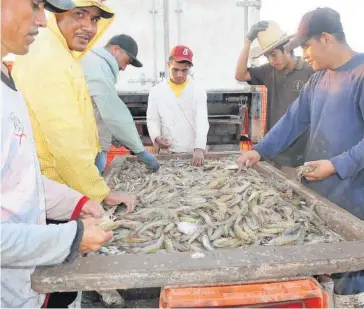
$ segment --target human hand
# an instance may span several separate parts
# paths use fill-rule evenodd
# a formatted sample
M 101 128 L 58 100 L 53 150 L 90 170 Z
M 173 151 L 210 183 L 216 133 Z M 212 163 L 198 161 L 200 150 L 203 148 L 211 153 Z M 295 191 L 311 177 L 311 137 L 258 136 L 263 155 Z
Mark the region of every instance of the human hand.
M 94 200 L 88 200 L 83 206 L 81 210 L 80 217 L 80 218 L 84 219 L 89 218 L 100 218 L 104 215 L 105 211 L 102 206 L 98 201 Z
M 168 139 L 161 137 L 157 137 L 155 140 L 155 141 L 158 145 L 160 148 L 164 149 L 168 149 L 171 145 L 169 141 L 168 140 Z
M 204 162 L 204 151 L 201 149 L 195 149 L 193 155 L 193 157 L 191 163 L 194 166 L 203 166 Z
M 336 169 L 335 168 L 330 160 L 320 160 L 316 161 L 307 162 L 303 165 L 307 166 L 310 166 L 315 168 L 312 172 L 306 173 L 303 174 L 307 181 L 317 181 L 322 180 L 336 173 Z
M 126 213 L 131 213 L 134 209 L 136 205 L 136 196 L 128 193 L 111 191 L 107 197 L 105 197 L 104 201 L 107 205 L 114 206 L 121 205 L 119 204 L 124 203 L 126 205 L 127 209 Z
M 158 161 L 155 156 L 146 151 L 144 151 L 142 152 L 137 154 L 138 160 L 142 162 L 147 165 L 147 167 L 153 170 L 157 171 L 160 167 L 160 165 Z
M 96 224 L 100 223 L 100 219 L 89 218 L 82 220 L 84 229 L 82 239 L 79 246 L 79 252 L 83 253 L 87 253 L 98 250 L 105 244 L 112 239 L 113 235 L 113 231 L 109 231 L 105 232 Z
M 239 157 L 237 161 L 240 170 L 246 167 L 250 167 L 255 164 L 261 160 L 261 156 L 260 155 L 257 151 L 253 150 L 243 153 L 240 157 Z

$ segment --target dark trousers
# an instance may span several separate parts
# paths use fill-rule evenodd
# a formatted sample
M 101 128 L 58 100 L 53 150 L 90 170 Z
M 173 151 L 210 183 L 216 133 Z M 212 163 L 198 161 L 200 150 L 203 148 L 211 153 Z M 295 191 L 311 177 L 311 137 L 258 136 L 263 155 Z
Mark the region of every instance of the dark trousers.
M 77 292 L 54 292 L 56 293 L 51 293 L 49 296 L 48 303 L 46 307 L 47 308 L 68 308 L 69 305 L 74 302 L 77 296 Z M 67 221 L 62 221 L 48 220 L 47 218 L 47 224 L 63 224 L 69 222 Z
M 350 295 L 362 293 L 364 292 L 364 270 L 361 271 L 344 273 L 334 274 L 333 273 L 332 278 L 334 281 L 334 289 L 336 294 L 341 295 Z

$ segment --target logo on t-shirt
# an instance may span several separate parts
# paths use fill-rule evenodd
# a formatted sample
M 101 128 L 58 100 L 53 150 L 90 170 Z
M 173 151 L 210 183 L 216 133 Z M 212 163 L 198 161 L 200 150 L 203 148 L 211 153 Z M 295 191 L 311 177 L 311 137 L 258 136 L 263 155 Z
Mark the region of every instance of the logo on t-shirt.
M 305 83 L 301 80 L 296 80 L 294 83 L 294 89 L 292 90 L 297 91 L 301 91 L 301 90 L 303 87 Z
M 9 119 L 13 124 L 14 128 L 14 134 L 18 139 L 19 137 L 19 145 L 21 145 L 22 139 L 27 136 L 26 135 L 24 132 L 24 125 L 21 123 L 19 118 L 13 113 L 11 113 Z

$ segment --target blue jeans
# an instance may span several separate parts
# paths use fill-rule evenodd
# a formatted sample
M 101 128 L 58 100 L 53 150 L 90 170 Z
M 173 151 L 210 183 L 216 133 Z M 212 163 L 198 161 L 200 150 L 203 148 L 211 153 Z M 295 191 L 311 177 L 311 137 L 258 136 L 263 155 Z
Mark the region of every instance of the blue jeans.
M 98 153 L 95 160 L 95 164 L 98 169 L 100 173 L 100 176 L 104 171 L 106 166 L 107 160 L 107 155 L 106 151 L 102 151 Z

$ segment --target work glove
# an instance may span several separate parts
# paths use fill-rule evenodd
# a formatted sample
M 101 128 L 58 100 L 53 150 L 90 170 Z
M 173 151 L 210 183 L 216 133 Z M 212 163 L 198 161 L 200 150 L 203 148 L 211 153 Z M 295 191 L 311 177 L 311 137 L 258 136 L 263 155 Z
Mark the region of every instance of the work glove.
M 269 22 L 267 21 L 260 21 L 252 26 L 249 31 L 246 38 L 250 41 L 252 42 L 253 41 L 257 38 L 257 34 L 262 31 L 264 31 L 268 28 Z
M 160 166 L 159 162 L 158 161 L 153 155 L 146 151 L 144 151 L 135 155 L 139 158 L 137 159 L 142 162 L 148 166 L 148 168 L 155 170 L 158 170 Z

